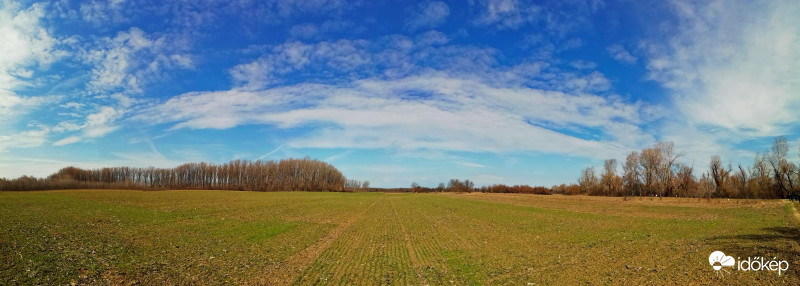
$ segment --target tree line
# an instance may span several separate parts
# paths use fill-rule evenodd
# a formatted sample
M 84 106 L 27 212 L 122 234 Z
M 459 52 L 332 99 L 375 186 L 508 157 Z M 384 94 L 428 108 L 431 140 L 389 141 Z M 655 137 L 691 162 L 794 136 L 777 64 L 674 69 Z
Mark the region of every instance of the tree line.
M 477 188 L 474 183 L 468 179 L 464 180 L 454 179 L 450 179 L 447 184 L 441 183 L 435 188 L 422 187 L 417 182 L 412 182 L 411 187 L 408 191 L 418 193 L 441 192 L 455 192 L 459 193 L 470 192 L 497 193 L 512 193 L 535 194 L 546 194 L 548 195 L 552 193 L 550 188 L 540 186 L 532 187 L 528 185 L 516 185 L 510 186 L 502 184 L 499 184 L 484 186 Z
M 510 186 L 499 184 L 477 188 L 471 180 L 451 179 L 447 184 L 441 183 L 435 188 L 423 187 L 413 182 L 410 189 L 390 189 L 398 191 L 425 192 L 464 192 L 511 193 L 622 196 L 665 196 L 710 198 L 714 197 L 737 198 L 785 198 L 798 199 L 800 195 L 800 168 L 789 159 L 789 145 L 786 137 L 777 137 L 768 151 L 757 154 L 752 166 L 748 166 L 724 164 L 719 156 L 711 156 L 708 167 L 697 174 L 694 166 L 678 161 L 685 153 L 676 151 L 673 142 L 658 142 L 654 146 L 629 153 L 621 164 L 622 172 L 618 172 L 619 162 L 615 159 L 606 159 L 599 175 L 594 166 L 583 169 L 577 183 L 556 185 L 550 188 L 521 185 Z M 309 158 L 297 159 L 290 158 L 277 161 L 261 161 L 234 160 L 224 164 L 204 163 L 188 163 L 172 168 L 153 168 L 118 167 L 94 169 L 67 167 L 45 178 L 25 176 L 15 179 L 0 178 L 0 190 L 24 191 L 31 190 L 74 189 L 206 189 L 264 191 L 358 191 L 371 190 L 369 181 L 348 180 L 338 169 L 328 163 Z
M 553 193 L 613 196 L 665 196 L 709 198 L 715 197 L 734 198 L 788 198 L 797 199 L 800 192 L 800 168 L 788 159 L 789 145 L 786 137 L 776 137 L 770 150 L 757 154 L 752 166 L 747 167 L 740 164 L 735 167 L 730 164 L 725 165 L 720 157 L 715 155 L 710 158 L 708 168 L 696 176 L 694 167 L 677 161 L 684 153 L 675 151 L 673 142 L 660 142 L 639 152 L 634 151 L 627 155 L 622 165 L 622 173 L 618 175 L 616 159 L 607 159 L 598 178 L 594 166 L 583 169 L 576 185 L 562 185 L 552 187 Z
M 331 164 L 310 158 L 296 159 L 290 158 L 277 161 L 261 161 L 234 160 L 224 164 L 204 163 L 188 163 L 172 168 L 155 168 L 115 167 L 96 169 L 83 169 L 75 167 L 65 167 L 44 179 L 26 176 L 15 179 L 0 179 L 0 190 L 24 191 L 33 190 L 68 189 L 92 188 L 101 189 L 207 189 L 257 191 L 340 191 L 353 190 L 344 175 Z M 360 187 L 368 187 L 370 182 L 358 183 Z

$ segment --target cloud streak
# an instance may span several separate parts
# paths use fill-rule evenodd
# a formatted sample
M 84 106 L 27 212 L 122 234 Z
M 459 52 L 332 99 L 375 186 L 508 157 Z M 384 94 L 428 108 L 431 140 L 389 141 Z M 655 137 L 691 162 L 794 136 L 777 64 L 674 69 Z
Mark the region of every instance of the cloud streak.
M 412 15 L 405 23 L 406 28 L 413 31 L 414 30 L 422 28 L 432 28 L 445 22 L 450 12 L 449 7 L 446 3 L 439 1 L 432 1 L 427 3 L 421 3 L 417 5 L 416 9 L 413 10 Z
M 748 1 L 734 2 L 723 5 L 717 2 L 699 3 L 673 0 L 671 7 L 677 16 L 677 26 L 665 46 L 650 42 L 644 46 L 649 53 L 647 65 L 649 79 L 656 81 L 672 91 L 675 104 L 689 122 L 701 126 L 724 128 L 733 132 L 740 138 L 781 135 L 786 134 L 788 126 L 797 122 L 797 111 L 800 106 L 800 96 L 796 95 L 800 87 L 800 28 L 800 24 L 795 17 L 800 11 L 800 3 L 793 1 L 772 1 L 763 5 Z
M 584 94 L 578 95 L 520 87 L 516 88 L 495 87 L 474 79 L 454 77 L 442 72 L 391 80 L 377 79 L 358 80 L 343 86 L 316 84 L 302 84 L 255 91 L 238 89 L 216 92 L 197 92 L 181 95 L 133 117 L 144 122 L 173 123 L 173 128 L 224 129 L 244 124 L 267 124 L 286 129 L 314 127 L 310 133 L 289 141 L 286 145 L 296 148 L 426 149 L 451 151 L 496 152 L 530 151 L 592 157 L 604 157 L 621 152 L 633 142 L 647 142 L 652 139 L 643 134 L 637 125 L 650 120 L 644 112 L 647 107 L 640 104 L 629 105 L 619 100 Z M 590 138 L 589 129 L 603 131 L 605 138 Z M 568 130 L 584 136 L 569 136 L 554 130 Z

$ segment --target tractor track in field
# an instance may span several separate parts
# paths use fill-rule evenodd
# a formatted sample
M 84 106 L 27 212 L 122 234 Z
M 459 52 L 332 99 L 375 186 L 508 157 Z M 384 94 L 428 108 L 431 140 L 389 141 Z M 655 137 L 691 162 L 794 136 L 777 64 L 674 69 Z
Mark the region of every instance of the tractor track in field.
M 400 218 L 393 199 L 390 202 L 394 215 L 401 230 L 403 234 L 405 240 L 406 248 L 408 249 L 413 268 L 417 277 L 422 281 L 422 285 L 427 285 L 427 280 L 424 276 L 421 269 L 421 264 L 418 259 L 416 255 L 409 235 L 401 219 Z
M 382 198 L 378 198 L 362 211 L 336 227 L 323 237 L 316 242 L 290 257 L 285 261 L 276 266 L 276 268 L 267 274 L 266 280 L 258 284 L 275 285 L 288 285 L 293 283 L 312 262 L 316 260 L 319 255 L 324 251 L 346 230 L 351 226 L 353 222 L 357 221 Z

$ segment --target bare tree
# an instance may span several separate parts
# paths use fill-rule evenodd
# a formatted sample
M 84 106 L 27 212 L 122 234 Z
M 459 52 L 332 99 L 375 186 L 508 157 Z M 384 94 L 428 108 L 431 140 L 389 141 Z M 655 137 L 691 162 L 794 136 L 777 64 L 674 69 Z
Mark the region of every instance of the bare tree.
M 608 196 L 616 196 L 621 195 L 622 189 L 622 181 L 620 177 L 616 174 L 617 164 L 616 159 L 609 159 L 604 161 L 604 170 L 601 176 L 601 183 L 603 191 L 603 195 Z
M 662 189 L 659 185 L 661 181 L 660 178 L 661 171 L 664 159 L 661 150 L 654 148 L 649 148 L 642 150 L 639 160 L 643 173 L 642 180 L 645 194 L 650 195 L 659 194 Z
M 664 195 L 671 196 L 674 190 L 674 184 L 675 178 L 673 169 L 677 166 L 677 159 L 685 154 L 682 152 L 676 152 L 672 141 L 668 141 L 664 142 L 658 142 L 654 147 L 659 150 L 661 154 L 661 161 L 658 168 L 659 185 L 660 189 L 659 191 L 660 195 Z
M 600 190 L 599 184 L 600 185 L 599 181 L 595 174 L 595 169 L 592 165 L 592 167 L 588 167 L 583 170 L 581 175 L 578 181 L 582 193 L 587 194 L 591 194 L 595 193 L 599 188 Z
M 715 189 L 714 196 L 726 196 L 730 195 L 728 187 L 728 181 L 730 173 L 730 170 L 726 170 L 721 161 L 720 157 L 716 155 L 711 157 L 710 168 L 711 176 L 715 185 Z
M 738 167 L 738 171 L 734 172 L 733 176 L 731 178 L 731 184 L 741 198 L 751 198 L 751 195 L 749 191 L 748 185 L 749 179 L 748 174 L 751 172 L 746 171 L 740 164 Z
M 457 179 L 451 179 L 448 183 L 446 190 L 452 192 L 471 192 L 474 188 L 474 183 L 467 179 L 468 180 L 461 181 Z
M 708 173 L 703 173 L 703 174 L 698 184 L 697 196 L 700 197 L 708 198 L 712 197 L 716 189 L 716 185 L 710 177 Z
M 756 155 L 751 169 L 750 192 L 755 196 L 763 198 L 774 198 L 775 196 L 771 175 L 772 171 L 771 172 L 768 156 L 769 155 L 761 153 Z
M 634 151 L 629 154 L 626 158 L 625 163 L 623 167 L 623 185 L 625 189 L 627 194 L 633 196 L 637 195 L 641 196 L 641 180 L 640 182 L 641 172 L 639 162 L 639 153 Z
M 677 195 L 685 197 L 695 196 L 698 194 L 692 194 L 693 190 L 697 189 L 697 184 L 694 177 L 693 172 L 693 167 L 683 164 L 679 164 L 678 171 L 676 176 L 677 186 L 676 192 L 678 193 Z
M 786 137 L 780 136 L 774 139 L 772 147 L 772 151 L 769 158 L 770 164 L 772 168 L 774 178 L 779 189 L 784 197 L 795 192 L 795 182 L 794 175 L 796 167 L 793 163 L 789 162 L 787 158 L 789 147 Z

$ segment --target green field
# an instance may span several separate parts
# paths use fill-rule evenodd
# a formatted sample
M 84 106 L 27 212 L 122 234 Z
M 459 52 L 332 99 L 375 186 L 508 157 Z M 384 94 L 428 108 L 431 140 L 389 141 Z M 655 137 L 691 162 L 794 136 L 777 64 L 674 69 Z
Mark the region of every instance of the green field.
M 565 285 L 590 284 L 800 284 L 800 253 L 797 206 L 786 201 L 768 201 L 624 198 L 487 194 L 395 194 L 373 193 L 269 193 L 222 191 L 161 191 L 155 192 L 86 190 L 41 192 L 0 192 L 0 285 L 61 284 L 337 284 L 462 285 L 466 284 Z M 708 265 L 708 255 L 717 249 L 735 257 L 760 256 L 790 261 L 790 269 L 780 276 L 770 271 L 730 271 L 721 276 Z

